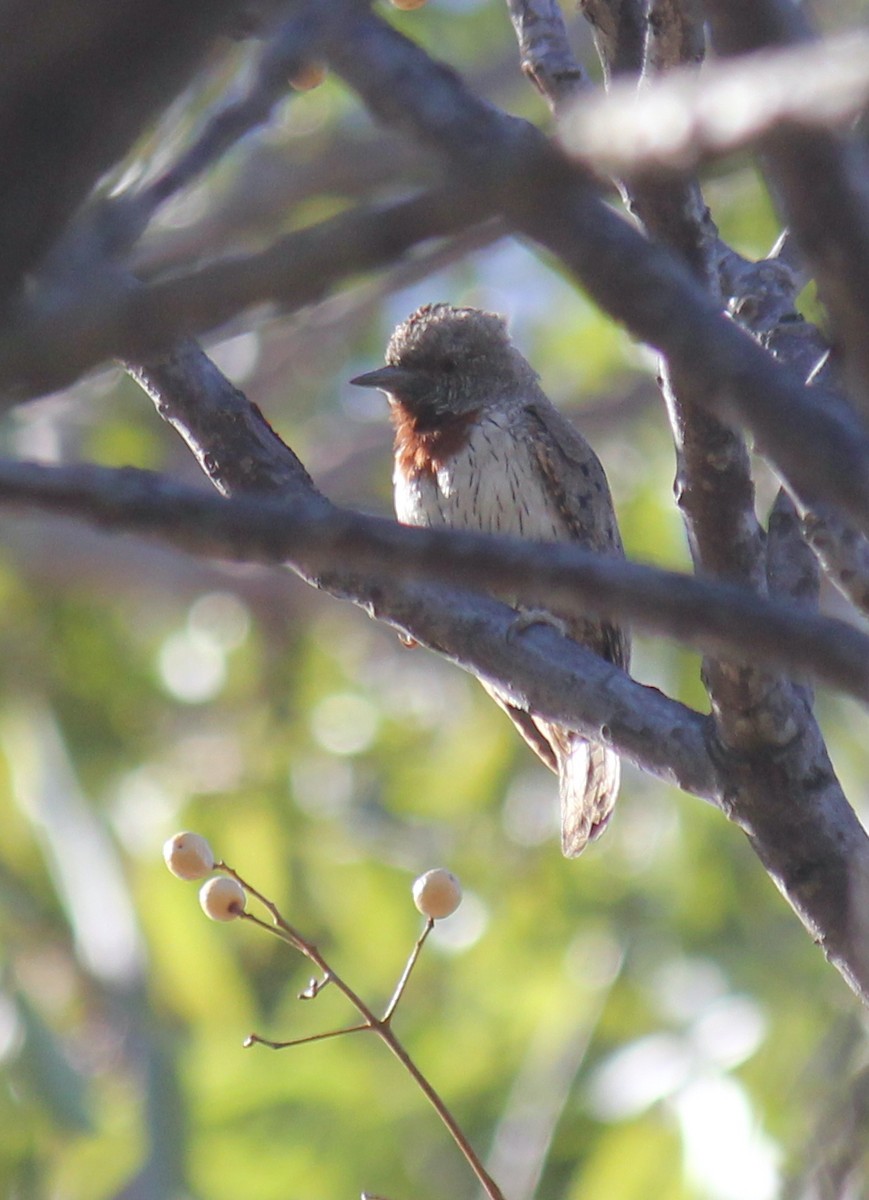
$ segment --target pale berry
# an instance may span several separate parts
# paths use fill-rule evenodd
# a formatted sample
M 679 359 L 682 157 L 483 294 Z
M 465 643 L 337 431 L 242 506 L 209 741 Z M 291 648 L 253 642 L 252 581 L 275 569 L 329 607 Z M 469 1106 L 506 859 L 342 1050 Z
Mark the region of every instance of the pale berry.
M 412 891 L 414 902 L 418 910 L 425 916 L 435 920 L 447 917 L 456 911 L 462 900 L 462 890 L 458 880 L 453 873 L 443 868 L 436 868 L 426 872 L 414 882 Z
M 215 866 L 215 859 L 208 841 L 200 834 L 189 832 L 179 832 L 165 842 L 163 849 L 164 860 L 169 870 L 181 880 L 194 880 L 204 878 Z
M 241 916 L 245 909 L 246 897 L 243 887 L 234 879 L 224 876 L 217 876 L 207 881 L 200 890 L 199 895 L 200 905 L 207 916 L 212 920 L 224 922 L 233 920 Z

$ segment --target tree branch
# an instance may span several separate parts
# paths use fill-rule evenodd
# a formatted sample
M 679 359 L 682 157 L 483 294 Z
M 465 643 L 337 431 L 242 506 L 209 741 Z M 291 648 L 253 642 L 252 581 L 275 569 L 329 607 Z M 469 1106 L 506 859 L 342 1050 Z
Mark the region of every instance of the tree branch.
M 804 738 L 782 758 L 766 756 L 760 761 L 726 754 L 716 763 L 707 750 L 708 719 L 645 687 L 549 627 L 535 626 L 516 637 L 514 611 L 498 602 L 445 587 L 400 583 L 389 576 L 416 570 L 416 563 L 406 561 L 406 549 L 433 541 L 439 569 L 448 562 L 450 534 L 406 528 L 334 511 L 301 518 L 297 508 L 262 498 L 226 501 L 137 471 L 94 468 L 52 468 L 13 463 L 0 474 L 0 495 L 44 502 L 125 529 L 170 531 L 173 543 L 199 552 L 229 554 L 245 561 L 284 559 L 291 544 L 305 574 L 325 562 L 317 585 L 363 606 L 371 615 L 391 623 L 488 681 L 498 681 L 520 708 L 531 707 L 546 718 L 607 741 L 644 770 L 718 804 L 745 829 L 762 861 L 830 958 L 862 996 L 869 995 L 863 916 L 869 867 L 865 835 L 842 797 L 820 745 L 807 745 Z M 396 540 L 402 555 L 384 556 L 378 539 L 360 540 L 362 530 Z M 474 563 L 487 539 L 467 537 L 474 554 L 458 556 L 456 564 Z M 519 543 L 509 548 L 533 553 L 549 549 Z M 808 790 L 812 804 L 797 803 Z M 359 567 L 365 574 L 350 575 L 347 568 Z M 762 790 L 764 803 L 752 802 Z
M 149 472 L 91 467 L 48 467 L 33 463 L 0 462 L 0 503 L 28 505 L 87 519 L 102 527 L 156 536 L 187 551 L 248 562 L 289 563 L 308 580 L 348 598 L 364 578 L 393 581 L 451 579 L 455 584 L 497 594 L 509 592 L 525 603 L 630 621 L 637 629 L 752 663 L 759 661 L 810 674 L 869 702 L 869 637 L 841 621 L 814 615 L 799 607 L 773 603 L 736 587 L 597 555 L 570 544 L 536 543 L 461 531 L 415 528 L 337 508 L 303 483 L 288 460 L 286 475 L 296 493 L 291 500 L 279 498 L 281 470 L 271 472 L 272 494 L 247 495 L 244 481 L 251 477 L 241 455 L 227 461 L 229 486 L 217 448 L 209 470 L 223 489 L 238 493 L 231 504 Z M 416 621 L 407 631 L 430 645 L 432 640 Z M 530 633 L 511 640 L 523 643 Z
M 64 0 L 48 0 L 36 6 L 29 0 L 9 0 L 0 15 L 0 74 L 4 80 L 0 112 L 0 173 L 4 181 L 0 199 L 0 305 L 4 307 L 23 278 L 49 248 L 99 177 L 117 161 L 145 126 L 187 82 L 217 33 L 227 28 L 236 0 L 195 0 L 179 5 L 170 0 L 84 0 L 72 6 Z
M 535 626 L 515 635 L 515 611 L 499 602 L 448 587 L 405 582 L 414 578 L 439 579 L 455 570 L 455 579 L 481 580 L 488 572 L 474 563 L 479 550 L 488 549 L 493 565 L 501 558 L 505 577 L 514 577 L 510 551 L 519 552 L 519 572 L 527 572 L 526 553 L 547 549 L 478 536 L 415 529 L 334 508 L 316 494 L 290 503 L 264 495 L 241 496 L 229 501 L 145 471 L 90 467 L 59 468 L 25 463 L 4 463 L 0 469 L 0 500 L 84 518 L 104 528 L 159 536 L 162 541 L 190 552 L 237 561 L 292 565 L 307 581 L 343 599 L 348 599 L 476 674 L 509 690 L 520 707 L 530 706 L 562 724 L 604 736 L 643 768 L 709 800 L 717 795 L 716 777 L 704 745 L 706 719 L 652 689 L 635 684 L 622 672 L 548 627 Z
M 866 191 L 867 155 L 861 143 L 824 131 L 789 125 L 771 131 L 761 142 L 762 163 L 771 181 L 774 198 L 782 205 L 788 223 L 810 263 L 822 299 L 829 310 L 837 336 L 843 346 L 855 397 L 865 418 L 869 413 L 869 339 L 865 336 L 869 314 L 869 208 Z M 803 10 L 783 0 L 708 0 L 707 9 L 716 49 L 723 55 L 736 55 L 784 44 L 804 42 L 813 36 Z M 797 91 L 804 90 L 804 77 L 791 79 Z
M 779 497 L 771 517 L 767 549 L 767 568 L 771 589 L 779 592 L 786 574 L 791 574 L 792 595 L 799 600 L 817 587 L 811 568 L 796 542 L 804 538 L 828 578 L 858 610 L 869 613 L 869 541 L 835 511 L 823 506 L 814 510 Z M 815 327 L 800 317 L 796 310 L 796 296 L 803 283 L 802 276 L 774 258 L 746 266 L 733 284 L 735 290 L 730 306 L 735 316 L 780 360 L 797 370 L 809 380 L 817 377 L 819 370 L 830 375 L 827 343 Z M 793 562 L 785 565 L 778 542 L 784 536 L 791 542 Z M 848 402 L 842 394 L 827 388 L 826 400 L 846 410 Z
M 869 37 L 854 33 L 805 46 L 764 51 L 705 65 L 701 74 L 687 66 L 645 83 L 640 99 L 633 84 L 616 80 L 606 95 L 585 95 L 559 115 L 559 139 L 566 151 L 604 173 L 631 177 L 641 174 L 692 170 L 710 160 L 754 146 L 788 126 L 828 129 L 847 126 L 869 104 Z M 733 96 L 741 94 L 752 98 L 752 104 L 734 105 Z
M 753 431 L 758 445 L 809 504 L 825 499 L 849 512 L 860 529 L 869 532 L 869 436 L 846 416 L 829 411 L 724 316 L 672 256 L 633 231 L 599 199 L 583 177 L 570 170 L 535 129 L 480 102 L 447 70 L 382 22 L 338 1 L 320 9 L 331 39 L 323 52 L 384 118 L 407 129 L 448 156 L 458 172 L 490 187 L 515 225 L 560 256 L 604 309 L 680 366 L 692 381 L 692 392 L 726 420 L 740 420 Z M 246 305 L 276 294 L 286 306 L 310 301 L 327 287 L 336 261 L 328 255 L 327 232 L 348 233 L 353 220 L 347 225 L 317 227 L 263 261 L 255 256 L 149 287 L 134 298 L 114 292 L 101 304 L 84 306 L 89 318 L 84 328 L 68 310 L 62 320 L 12 331 L 0 340 L 0 383 L 18 382 L 18 396 L 60 383 L 107 353 L 145 360 L 167 345 L 170 332 L 215 326 Z M 390 211 L 367 214 L 375 249 L 366 256 L 357 245 L 350 258 L 361 266 L 384 260 L 391 233 Z M 51 370 L 53 342 L 59 338 L 66 351 L 64 370 Z M 457 206 L 453 191 L 452 225 L 467 219 L 468 196 Z M 104 319 L 116 336 L 111 346 L 103 344 L 98 329 Z M 323 283 L 296 274 L 301 270 L 324 271 L 328 272 Z M 260 265 L 273 287 L 255 278 Z M 67 338 L 60 327 L 69 324 L 73 337 Z M 368 228 L 364 213 L 356 231 Z
M 660 381 L 672 427 L 677 456 L 676 498 L 685 523 L 695 567 L 700 574 L 733 581 L 761 595 L 766 591 L 764 540 L 754 509 L 754 489 L 748 453 L 740 434 L 706 411 L 679 364 L 663 360 Z M 729 747 L 756 750 L 764 744 L 780 745 L 800 721 L 794 717 L 792 688 L 746 664 L 707 655 L 703 665 L 703 676 L 712 705 L 720 738 Z M 717 234 L 695 178 L 675 175 L 660 180 L 646 176 L 625 182 L 621 187 L 631 208 L 653 236 L 676 252 L 714 298 L 720 295 Z M 703 39 L 701 15 L 673 3 L 661 3 L 647 16 L 648 32 L 641 47 L 632 35 L 629 44 L 635 48 L 634 76 L 641 91 L 653 71 L 678 67 L 681 60 L 668 60 L 668 54 L 702 56 Z M 615 39 L 599 40 L 599 50 L 612 54 L 625 74 L 631 65 L 629 47 L 620 45 L 617 33 Z M 597 0 L 595 12 L 611 8 L 613 0 Z M 635 1 L 638 22 L 643 7 Z
M 572 54 L 563 15 L 557 0 L 507 0 L 510 16 L 518 41 L 522 70 L 547 101 L 552 112 L 557 115 L 574 99 L 585 92 L 587 83 L 581 67 Z
M 819 560 L 825 571 L 843 594 L 863 613 L 869 613 L 869 541 L 835 514 L 810 511 L 805 514 L 802 521 L 803 533 Z
M 854 988 L 869 998 L 869 969 L 864 952 L 866 931 L 862 922 L 869 877 L 869 843 L 837 784 L 815 725 L 795 723 L 792 742 L 779 757 L 766 753 L 759 762 L 708 743 L 722 762 L 716 771 L 707 744 L 708 720 L 633 682 L 622 672 L 546 627 L 535 626 L 517 637 L 514 611 L 495 601 L 435 585 L 401 584 L 387 578 L 386 559 L 377 547 L 371 575 L 348 572 L 349 557 L 360 548 L 359 519 L 337 513 L 315 495 L 314 513 L 300 558 L 301 573 L 316 583 L 363 606 L 374 616 L 391 622 L 487 681 L 503 683 L 516 705 L 610 743 L 643 768 L 722 804 L 749 834 L 761 859 L 811 933 Z M 183 391 L 180 405 L 189 409 L 193 420 L 187 441 L 204 448 L 212 421 L 220 428 L 245 399 L 233 388 L 205 389 L 195 405 L 192 388 Z M 403 546 L 390 562 L 399 572 L 407 568 L 406 545 L 434 551 L 433 569 L 443 570 L 442 549 L 463 543 L 454 532 L 405 529 L 384 521 L 377 532 Z M 254 503 L 251 516 L 261 522 L 259 540 L 246 524 L 237 534 L 246 557 L 257 544 L 271 545 L 291 527 L 289 516 L 263 510 L 264 500 Z M 213 521 L 201 507 L 190 526 L 198 544 L 240 513 L 246 498 L 229 502 L 197 495 L 194 504 L 213 506 Z M 127 503 L 128 517 L 139 522 L 148 514 L 137 472 L 111 473 L 110 503 L 125 501 L 124 480 L 134 490 Z M 278 489 L 282 470 L 302 495 L 307 484 L 291 451 L 281 468 L 279 441 L 268 437 L 265 452 L 275 454 L 275 468 L 265 476 L 267 485 Z M 245 485 L 245 425 L 240 421 L 238 453 L 211 472 L 223 488 Z M 460 560 L 475 565 L 490 539 L 470 539 Z M 164 414 L 184 426 L 184 415 L 168 395 L 159 397 Z M 574 549 L 520 544 L 513 545 L 519 554 Z M 327 572 L 315 576 L 308 556 L 326 555 Z M 176 525 L 181 508 L 175 495 L 166 507 Z M 324 545 L 323 528 L 334 517 L 340 522 Z M 188 370 L 197 371 L 196 357 L 188 359 Z M 68 512 L 75 496 L 66 495 L 64 505 Z M 158 380 L 150 376 L 149 387 L 156 392 Z M 762 784 L 772 789 L 767 799 Z
M 160 176 L 136 192 L 123 195 L 109 202 L 111 206 L 126 209 L 135 216 L 126 244 L 136 240 L 157 208 L 213 165 L 246 135 L 269 120 L 276 106 L 294 95 L 290 82 L 309 59 L 315 26 L 307 12 L 303 10 L 288 19 L 269 37 L 253 72 L 253 79 L 246 91 L 211 115 L 190 145 Z
M 729 815 L 747 831 L 762 861 L 809 927 L 821 929 L 829 952 L 840 934 L 846 946 L 844 972 L 865 973 L 864 925 L 857 917 L 865 892 L 866 839 L 838 784 L 810 707 L 811 693 L 730 658 L 706 658 L 703 670 L 726 760 L 723 767 L 732 802 Z M 800 538 L 797 517 L 789 500 L 782 495 L 777 511 L 773 558 L 767 562 L 763 535 L 754 514 L 754 491 L 747 451 L 739 436 L 703 410 L 691 376 L 679 361 L 665 362 L 662 383 L 671 417 L 679 460 L 679 495 L 696 565 L 702 572 L 737 580 L 761 595 L 766 591 L 768 569 L 776 587 L 802 586 L 801 596 L 814 595 L 812 570 L 806 571 L 807 550 Z M 646 11 L 633 0 L 591 0 L 584 6 L 604 32 L 596 39 L 607 79 L 633 68 L 637 76 L 674 65 L 672 56 L 697 58 L 702 52 L 702 23 L 698 10 L 665 0 Z M 628 202 L 653 235 L 670 246 L 714 297 L 719 296 L 715 233 L 695 180 L 673 176 L 669 179 L 636 178 L 624 188 Z M 825 875 L 823 914 L 813 906 L 819 895 L 807 896 L 806 880 L 816 893 L 816 868 L 809 846 L 792 823 L 785 829 L 781 810 L 793 806 L 809 820 L 821 810 L 831 856 L 837 859 L 843 830 L 851 846 L 839 863 L 842 874 Z M 648 19 L 644 54 L 637 32 Z M 733 271 L 729 255 L 722 260 Z
M 302 462 L 274 431 L 258 408 L 224 376 L 192 338 L 180 341 L 171 357 L 148 365 L 128 364 L 127 369 L 151 398 L 159 415 L 177 431 L 194 455 L 204 473 L 218 490 L 228 496 L 237 492 L 280 493 L 285 501 L 298 500 L 315 509 L 319 501 L 328 504 L 319 494 Z
M 7 392 L 6 404 L 70 383 L 88 368 L 110 357 L 146 362 L 168 351 L 182 334 L 215 328 L 245 308 L 272 300 L 288 310 L 319 300 L 330 288 L 358 272 L 384 266 L 423 241 L 457 232 L 491 215 L 491 201 L 479 193 L 459 193 L 443 187 L 407 199 L 358 209 L 289 235 L 259 253 L 223 260 L 163 281 L 135 286 L 127 277 L 102 277 L 101 285 L 58 309 L 28 313 L 22 321 L 0 332 L 0 387 Z
M 607 86 L 621 74 L 635 74 L 637 62 L 642 61 L 646 39 L 647 24 L 644 6 L 635 0 L 579 0 L 579 9 L 593 28 L 595 44 L 604 72 L 604 79 Z

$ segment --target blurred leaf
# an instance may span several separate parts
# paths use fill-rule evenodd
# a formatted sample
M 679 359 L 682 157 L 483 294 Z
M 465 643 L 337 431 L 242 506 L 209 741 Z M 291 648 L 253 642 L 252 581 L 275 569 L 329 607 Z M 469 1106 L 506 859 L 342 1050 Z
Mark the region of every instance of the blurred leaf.
M 15 1000 L 24 1028 L 24 1041 L 16 1068 L 16 1074 L 23 1090 L 44 1112 L 52 1123 L 65 1132 L 89 1132 L 93 1130 L 93 1116 L 86 1083 L 82 1076 L 71 1064 L 67 1053 L 55 1035 L 23 994 L 17 993 Z

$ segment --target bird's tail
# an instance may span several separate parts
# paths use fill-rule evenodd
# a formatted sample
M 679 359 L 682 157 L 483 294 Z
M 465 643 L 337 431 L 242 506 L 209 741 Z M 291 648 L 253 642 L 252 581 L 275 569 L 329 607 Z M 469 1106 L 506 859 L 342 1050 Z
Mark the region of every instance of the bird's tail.
M 559 761 L 559 771 L 562 829 L 562 851 L 565 856 L 571 858 L 579 855 L 589 840 L 598 836 L 608 824 L 618 794 L 620 779 L 620 760 L 616 753 L 602 744 L 576 739 L 571 743 L 568 753 Z

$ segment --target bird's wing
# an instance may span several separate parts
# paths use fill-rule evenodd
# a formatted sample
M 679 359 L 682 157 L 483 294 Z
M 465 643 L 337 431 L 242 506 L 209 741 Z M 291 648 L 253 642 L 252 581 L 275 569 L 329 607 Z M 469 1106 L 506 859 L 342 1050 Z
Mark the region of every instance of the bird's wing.
M 569 421 L 542 396 L 527 405 L 528 418 L 537 426 L 538 436 L 532 439 L 539 468 L 546 478 L 549 492 L 556 497 L 570 539 L 597 553 L 621 556 L 623 551 L 610 491 L 603 468 L 591 447 Z M 589 840 L 601 832 L 611 815 L 619 788 L 620 760 L 610 747 L 585 739 L 571 731 L 537 719 L 535 728 L 556 758 L 560 783 L 563 853 L 570 858 L 579 855 Z M 571 636 L 620 667 L 627 669 L 631 653 L 628 633 L 609 621 L 574 617 L 567 621 Z
M 607 479 L 598 457 L 583 436 L 548 400 L 541 396 L 526 406 L 528 417 L 538 428 L 540 435 L 532 440 L 540 467 L 546 477 L 552 494 L 556 495 L 563 515 L 571 530 L 572 538 L 591 549 L 604 553 L 622 554 L 622 546 Z
M 622 556 L 623 549 L 609 487 L 602 465 L 590 445 L 574 427 L 544 396 L 526 405 L 527 416 L 538 428 L 539 436 L 530 440 L 539 466 L 546 479 L 549 491 L 555 497 L 572 540 L 598 553 Z M 604 658 L 624 668 L 628 666 L 630 654 L 629 638 L 623 630 L 607 622 L 588 621 L 586 630 L 577 629 L 573 636 L 597 651 Z

